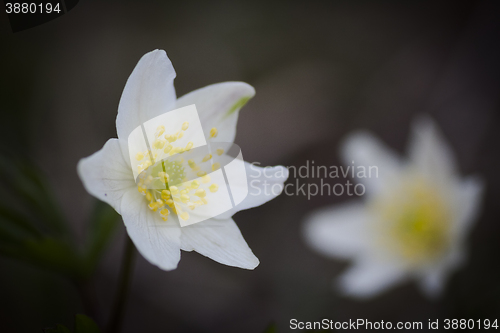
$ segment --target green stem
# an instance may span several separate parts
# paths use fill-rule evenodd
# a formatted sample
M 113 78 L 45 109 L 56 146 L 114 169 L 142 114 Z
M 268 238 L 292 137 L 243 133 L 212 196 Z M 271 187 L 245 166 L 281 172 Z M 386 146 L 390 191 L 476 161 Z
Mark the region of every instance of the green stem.
M 108 328 L 108 333 L 117 333 L 120 331 L 126 304 L 130 282 L 132 277 L 134 259 L 135 255 L 135 247 L 129 236 L 127 234 L 125 248 L 120 275 L 120 279 L 114 303 L 112 310 Z

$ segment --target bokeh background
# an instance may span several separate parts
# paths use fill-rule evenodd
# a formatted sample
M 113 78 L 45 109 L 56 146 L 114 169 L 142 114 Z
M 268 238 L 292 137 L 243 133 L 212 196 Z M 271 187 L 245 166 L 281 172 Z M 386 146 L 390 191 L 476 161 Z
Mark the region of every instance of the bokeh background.
M 124 1 L 80 1 L 68 14 L 39 27 L 12 34 L 5 14 L 1 12 L 0 41 L 0 155 L 7 160 L 20 160 L 38 169 L 49 185 L 78 247 L 84 247 L 95 201 L 84 189 L 75 171 L 78 160 L 100 149 L 109 138 L 116 137 L 115 120 L 119 99 L 127 78 L 142 55 L 158 47 L 166 50 L 177 72 L 176 87 L 178 96 L 212 83 L 235 80 L 249 82 L 258 92 L 240 114 L 236 141 L 248 161 L 257 161 L 265 165 L 303 165 L 307 159 L 323 165 L 340 165 L 338 146 L 344 136 L 354 129 L 367 128 L 400 153 L 404 153 L 411 121 L 416 114 L 429 113 L 436 121 L 454 151 L 462 174 L 480 174 L 487 183 L 481 215 L 469 238 L 469 263 L 451 277 L 443 297 L 433 301 L 424 297 L 413 283 L 404 284 L 370 301 L 359 301 L 339 296 L 331 290 L 331 281 L 349 265 L 317 255 L 306 246 L 301 235 L 303 219 L 313 209 L 346 201 L 348 197 L 280 197 L 261 207 L 239 213 L 234 217 L 250 247 L 262 262 L 254 272 L 223 266 L 198 254 L 184 252 L 177 271 L 163 272 L 138 255 L 122 332 L 263 332 L 270 323 L 275 323 L 279 332 L 288 332 L 290 318 L 306 321 L 328 318 L 340 321 L 359 318 L 390 321 L 424 321 L 440 318 L 500 318 L 500 167 L 499 58 L 500 15 L 496 1 L 441 2 L 353 1 Z M 125 237 L 124 226 L 120 223 L 85 291 L 93 304 L 90 311 L 78 288 L 65 277 L 41 266 L 5 255 L 0 256 L 0 331 L 5 332 L 38 332 L 59 322 L 72 327 L 74 313 L 88 313 L 101 325 L 106 325 L 116 288 Z M 18 209 L 29 210 L 29 205 L 19 200 Z M 17 205 L 8 190 L 5 196 Z M 319 182 L 318 178 L 300 182 Z

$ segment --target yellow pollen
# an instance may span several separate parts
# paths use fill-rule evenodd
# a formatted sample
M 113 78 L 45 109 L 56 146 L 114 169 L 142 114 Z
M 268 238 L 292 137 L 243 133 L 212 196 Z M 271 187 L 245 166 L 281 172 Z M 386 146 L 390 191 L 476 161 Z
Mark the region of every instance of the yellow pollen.
M 193 189 L 197 189 L 200 185 L 199 181 L 195 180 L 193 182 L 192 180 L 190 187 Z
M 144 157 L 144 154 L 142 152 L 138 152 L 135 157 L 137 161 L 141 161 Z
M 183 148 L 179 147 L 174 147 L 169 153 L 170 156 L 175 154 L 183 152 Z
M 174 205 L 174 201 L 171 199 L 167 199 L 166 202 L 167 205 L 172 208 Z
M 195 161 L 193 159 L 189 159 L 191 160 L 188 160 L 188 165 L 192 167 L 192 166 L 196 165 Z
M 162 209 L 160 212 L 160 214 L 164 216 L 168 216 L 170 213 L 170 211 L 169 210 L 165 208 L 166 209 Z
M 198 189 L 197 191 L 196 189 L 195 195 L 201 198 L 205 197 L 206 195 L 206 193 L 204 189 Z
M 165 146 L 164 153 L 169 153 L 173 147 L 173 146 L 169 144 Z
M 218 131 L 214 126 L 210 131 L 210 138 L 214 138 L 217 137 L 218 133 Z
M 224 149 L 220 148 L 219 147 L 216 151 L 217 155 L 221 156 L 224 152 Z
M 166 140 L 172 143 L 172 142 L 176 141 L 177 137 L 175 135 L 171 135 L 167 134 L 164 136 Z
M 202 178 L 202 183 L 206 183 L 205 184 L 210 182 L 211 180 L 210 176 L 208 175 L 204 175 Z
M 166 141 L 162 139 L 158 139 L 154 141 L 153 147 L 156 149 L 162 149 L 164 146 L 166 142 Z
M 170 192 L 173 194 L 177 194 L 179 191 L 177 187 L 175 186 L 171 186 L 170 188 Z
M 187 205 L 190 210 L 194 210 L 196 207 L 197 206 L 193 203 L 191 202 L 190 201 Z
M 170 191 L 166 190 L 162 190 L 161 194 L 161 198 L 165 200 L 168 200 L 170 197 Z
M 146 198 L 149 202 L 150 201 L 152 200 L 152 196 L 150 192 L 147 192 L 146 194 Z
M 165 221 L 169 220 L 168 219 L 168 216 L 162 216 L 162 220 Z
M 156 212 L 158 210 L 159 206 L 160 205 L 156 202 L 153 202 L 149 204 L 148 207 L 152 210 Z
M 212 167 L 212 171 L 215 171 L 219 169 L 220 167 L 220 163 L 217 162 L 213 164 Z
M 182 129 L 183 131 L 187 130 L 189 126 L 189 121 L 188 123 L 187 121 L 182 124 Z
M 194 143 L 192 142 L 188 142 L 188 143 L 185 148 L 186 151 L 188 151 L 192 149 L 194 145 Z
M 204 171 L 200 171 L 196 174 L 200 177 L 202 177 L 206 175 L 206 172 Z
M 211 154 L 208 154 L 203 158 L 202 162 L 205 162 L 212 158 L 212 155 Z
M 449 245 L 450 239 L 450 223 L 451 217 L 445 201 L 433 185 L 425 180 L 412 175 L 409 179 L 403 182 L 398 189 L 375 200 L 373 206 L 381 221 L 385 223 L 379 226 L 386 228 L 389 239 L 384 238 L 380 240 L 385 247 L 389 246 L 404 259 L 415 265 L 423 264 L 442 255 Z
M 187 212 L 183 212 L 179 215 L 181 219 L 185 220 L 189 219 L 189 214 Z
M 157 137 L 161 136 L 164 132 L 165 131 L 165 127 L 162 125 L 161 125 L 157 127 L 155 135 Z
M 217 192 L 218 188 L 219 188 L 217 184 L 213 183 L 209 188 L 210 192 L 214 193 Z
M 177 133 L 177 138 L 180 139 L 183 137 L 184 133 L 185 132 L 181 131 Z
M 183 203 L 187 203 L 190 199 L 190 197 L 188 195 L 184 194 L 181 195 L 181 200 Z

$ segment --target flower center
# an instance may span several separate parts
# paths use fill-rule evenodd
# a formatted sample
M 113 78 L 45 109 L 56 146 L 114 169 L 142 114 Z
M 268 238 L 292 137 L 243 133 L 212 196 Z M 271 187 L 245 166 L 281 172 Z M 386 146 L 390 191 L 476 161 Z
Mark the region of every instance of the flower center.
M 450 243 L 450 225 L 451 219 L 449 211 L 442 195 L 430 183 L 418 176 L 412 175 L 388 194 L 374 200 L 373 205 L 378 215 L 381 229 L 384 236 L 381 240 L 383 245 L 411 265 L 417 265 L 426 263 L 442 255 Z
M 189 211 L 194 211 L 197 207 L 206 205 L 210 203 L 207 193 L 216 193 L 220 187 L 212 181 L 209 172 L 220 169 L 220 164 L 213 161 L 212 155 L 208 153 L 200 158 L 199 153 L 188 155 L 193 149 L 193 141 L 183 145 L 179 144 L 180 139 L 184 137 L 184 133 L 189 129 L 189 122 L 184 122 L 180 130 L 173 134 L 165 133 L 165 127 L 161 125 L 157 127 L 150 149 L 143 152 L 138 152 L 134 158 L 141 163 L 137 166 L 139 175 L 137 179 L 138 191 L 145 196 L 145 202 L 151 210 L 158 213 L 163 221 L 167 221 L 171 213 L 176 214 L 185 221 L 190 218 Z M 216 137 L 218 133 L 217 128 L 212 128 L 210 132 L 210 138 Z M 224 153 L 224 149 L 217 149 L 215 153 L 220 156 Z

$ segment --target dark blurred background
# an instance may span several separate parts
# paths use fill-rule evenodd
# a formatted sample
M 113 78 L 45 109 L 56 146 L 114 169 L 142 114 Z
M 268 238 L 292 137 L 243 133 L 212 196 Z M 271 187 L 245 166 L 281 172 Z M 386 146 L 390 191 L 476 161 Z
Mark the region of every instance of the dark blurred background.
M 163 272 L 138 256 L 122 332 L 262 332 L 273 321 L 280 332 L 287 332 L 290 318 L 306 321 L 328 318 L 340 321 L 359 318 L 390 321 L 425 321 L 438 318 L 499 318 L 500 314 L 500 203 L 499 18 L 498 2 L 344 1 L 196 1 L 122 1 L 81 1 L 73 10 L 52 22 L 14 34 L 10 30 L 5 13 L 1 12 L 0 87 L 0 155 L 34 164 L 47 179 L 77 240 L 85 239 L 95 200 L 85 191 L 75 171 L 78 160 L 100 149 L 109 138 L 116 137 L 115 120 L 120 94 L 132 69 L 143 54 L 157 48 L 166 50 L 177 72 L 176 87 L 178 96 L 208 84 L 233 80 L 249 82 L 258 92 L 240 114 L 236 143 L 241 146 L 246 161 L 257 161 L 265 165 L 303 165 L 307 159 L 323 165 L 340 165 L 338 148 L 342 138 L 353 129 L 369 129 L 400 153 L 404 153 L 411 121 L 416 114 L 428 113 L 435 119 L 455 153 L 462 174 L 480 174 L 487 183 L 481 215 L 470 236 L 468 265 L 453 275 L 441 300 L 427 300 L 413 283 L 407 283 L 367 302 L 337 296 L 331 289 L 331 282 L 348 264 L 321 257 L 305 246 L 301 234 L 302 219 L 313 209 L 349 200 L 345 197 L 280 197 L 261 207 L 238 213 L 234 218 L 261 264 L 253 272 L 224 266 L 195 253 L 184 252 L 177 271 Z M 0 331 L 5 332 L 37 332 L 58 322 L 71 327 L 74 313 L 87 313 L 76 287 L 59 274 L 4 255 L 0 259 Z M 106 324 L 116 287 L 125 237 L 122 223 L 91 280 L 94 308 L 93 318 L 101 325 Z M 316 178 L 301 182 L 319 182 Z

